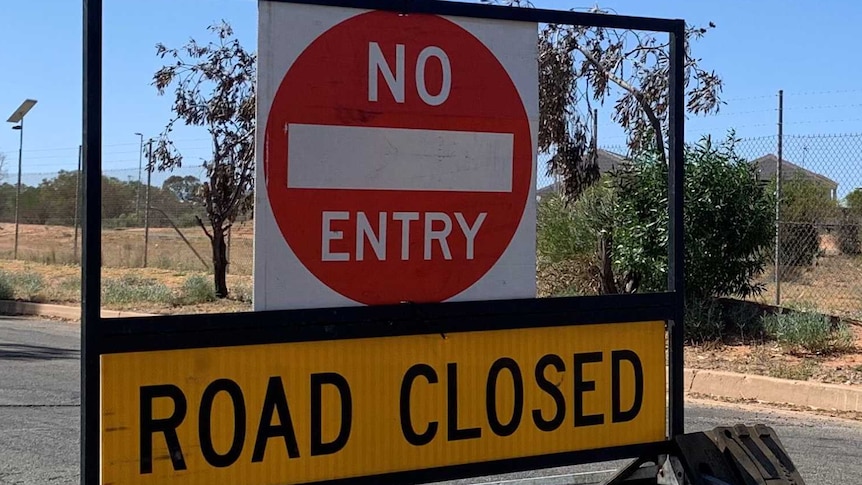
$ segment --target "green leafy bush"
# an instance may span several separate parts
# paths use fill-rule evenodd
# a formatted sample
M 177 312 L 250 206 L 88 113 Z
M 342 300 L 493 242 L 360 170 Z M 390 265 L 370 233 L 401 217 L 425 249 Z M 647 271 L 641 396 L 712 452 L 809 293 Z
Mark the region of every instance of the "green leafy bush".
M 576 201 L 570 203 L 566 197 L 558 194 L 552 194 L 543 198 L 537 208 L 537 250 L 541 260 L 552 262 L 567 261 L 580 258 L 585 255 L 594 254 L 598 243 L 598 237 L 603 230 L 609 230 L 613 224 L 613 189 L 606 178 L 587 188 Z
M 721 308 L 713 302 L 714 298 L 726 296 L 744 297 L 759 294 L 764 288 L 754 280 L 764 269 L 771 256 L 774 240 L 774 197 L 766 185 L 757 181 L 756 167 L 736 155 L 733 137 L 717 145 L 707 138 L 685 148 L 685 206 L 684 217 L 686 284 L 686 297 L 691 325 L 687 325 L 688 335 L 694 339 L 713 339 L 720 336 L 724 327 Z M 546 198 L 539 204 L 537 245 L 540 263 L 539 275 L 555 275 L 556 271 L 544 271 L 543 264 L 576 262 L 581 274 L 571 276 L 562 284 L 539 284 L 562 294 L 587 294 L 597 292 L 601 263 L 597 253 L 600 236 L 604 233 L 611 243 L 611 262 L 618 289 L 622 280 L 636 285 L 638 293 L 663 291 L 667 289 L 668 212 L 667 182 L 669 169 L 654 153 L 644 152 L 633 157 L 630 162 L 589 188 L 572 204 L 557 195 Z
M 4 271 L 0 271 L 0 299 L 6 300 L 10 300 L 14 298 L 14 288 L 10 274 Z
M 722 338 L 724 331 L 724 322 L 722 306 L 714 299 L 690 299 L 686 301 L 684 320 L 684 325 L 687 338 L 693 341 L 701 342 L 718 340 Z
M 558 296 L 589 295 L 598 293 L 599 288 L 599 261 L 597 251 L 601 234 L 606 231 L 613 231 L 613 206 L 614 194 L 608 176 L 597 183 L 585 189 L 576 201 L 570 204 L 564 196 L 553 194 L 542 199 L 538 206 L 537 229 L 537 251 L 539 262 L 540 288 L 540 293 Z M 556 281 L 548 281 L 549 277 Z
M 615 192 L 613 240 L 613 270 L 618 275 L 632 275 L 637 279 L 640 292 L 665 291 L 667 287 L 668 209 L 667 186 L 668 168 L 654 152 L 646 152 L 636 156 L 630 165 L 625 166 L 612 174 Z
M 862 223 L 862 218 L 856 216 L 851 209 L 842 209 L 842 220 L 838 230 L 837 236 L 839 249 L 842 254 L 855 255 L 862 253 L 862 243 L 860 245 L 859 228 Z
M 26 301 L 39 301 L 43 298 L 42 293 L 45 288 L 45 282 L 42 275 L 31 271 L 17 272 L 12 272 L 0 271 L 0 299 L 18 299 Z
M 45 283 L 44 278 L 41 274 L 29 271 L 18 273 L 11 273 L 11 278 L 15 296 L 20 299 L 28 301 L 39 301 L 41 298 L 41 293 L 45 287 Z
M 231 295 L 233 299 L 246 303 L 252 303 L 253 291 L 252 287 L 242 283 L 234 285 Z
M 800 173 L 791 178 L 782 181 L 779 241 L 779 253 L 780 261 L 783 266 L 807 266 L 813 263 L 820 250 L 818 223 L 833 221 L 838 215 L 839 209 L 836 201 L 832 199 L 831 188 L 815 180 L 804 178 Z M 770 185 L 770 190 L 774 193 L 774 180 Z
M 207 278 L 202 275 L 191 275 L 185 279 L 181 291 L 180 303 L 185 304 L 193 304 L 211 302 L 216 300 L 215 290 L 211 279 Z
M 686 298 L 693 301 L 722 296 L 747 296 L 760 293 L 764 288 L 753 279 L 765 269 L 774 238 L 773 198 L 755 176 L 755 167 L 736 155 L 733 138 L 715 146 L 708 137 L 685 148 L 685 208 L 684 213 Z M 615 213 L 614 248 L 615 270 L 621 274 L 628 272 L 639 275 L 641 291 L 662 291 L 666 290 L 668 230 L 667 166 L 654 155 L 644 154 L 636 158 L 628 168 L 615 174 L 617 184 Z
M 846 324 L 840 321 L 834 328 L 827 316 L 811 311 L 792 311 L 784 313 L 778 313 L 763 317 L 763 324 L 767 334 L 783 345 L 796 350 L 802 349 L 814 353 L 830 353 L 847 351 L 853 348 L 853 336 Z
M 152 303 L 165 303 L 169 304 L 173 302 L 173 295 L 170 289 L 165 285 L 153 279 L 140 277 L 135 275 L 126 275 L 120 278 L 108 278 L 103 281 L 102 290 L 102 301 L 106 304 L 132 304 L 145 302 Z

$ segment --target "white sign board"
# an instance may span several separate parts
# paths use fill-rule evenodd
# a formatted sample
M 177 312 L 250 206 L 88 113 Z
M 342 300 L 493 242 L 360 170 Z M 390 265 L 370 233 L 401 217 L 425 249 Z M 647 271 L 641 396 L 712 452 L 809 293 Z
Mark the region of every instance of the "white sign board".
M 268 2 L 260 2 L 256 185 L 254 307 L 261 310 L 360 305 L 535 297 L 535 204 L 536 134 L 538 125 L 537 32 L 535 24 Z

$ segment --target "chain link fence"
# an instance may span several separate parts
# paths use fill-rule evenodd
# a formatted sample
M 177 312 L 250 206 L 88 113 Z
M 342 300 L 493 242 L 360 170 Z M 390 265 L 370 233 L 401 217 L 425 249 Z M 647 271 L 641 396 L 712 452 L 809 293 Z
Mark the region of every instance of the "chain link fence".
M 211 271 L 211 246 L 197 219 L 207 224 L 203 203 L 196 193 L 205 173 L 203 167 L 192 166 L 165 173 L 147 174 L 146 169 L 107 170 L 103 172 L 102 233 L 102 260 L 105 267 L 134 268 L 150 267 L 182 271 Z M 0 182 L 0 258 L 52 264 L 74 265 L 80 263 L 81 233 L 81 177 L 77 169 L 47 173 L 23 173 L 20 195 L 17 190 L 17 181 L 10 177 Z M 228 240 L 229 274 L 252 275 L 252 220 L 240 220 L 231 228 Z
M 766 303 L 792 307 L 809 308 L 844 317 L 862 318 L 862 261 L 859 232 L 862 221 L 862 134 L 840 135 L 784 136 L 780 140 L 781 151 L 779 159 L 779 137 L 773 136 L 742 140 L 737 146 L 737 153 L 756 164 L 760 177 L 780 198 L 776 213 L 776 247 L 773 254 L 771 267 L 761 276 L 767 290 L 759 298 Z
M 756 166 L 758 177 L 771 193 L 781 195 L 774 214 L 776 241 L 770 255 L 768 269 L 758 278 L 766 290 L 754 300 L 768 304 L 817 310 L 836 316 L 862 319 L 862 246 L 860 242 L 860 226 L 862 222 L 862 134 L 832 135 L 782 136 L 780 159 L 778 135 L 738 140 L 735 153 Z M 601 149 L 599 155 L 599 168 L 603 173 L 626 158 L 626 148 L 622 146 L 609 146 Z M 547 175 L 540 159 L 538 178 L 538 196 L 561 190 L 553 176 Z

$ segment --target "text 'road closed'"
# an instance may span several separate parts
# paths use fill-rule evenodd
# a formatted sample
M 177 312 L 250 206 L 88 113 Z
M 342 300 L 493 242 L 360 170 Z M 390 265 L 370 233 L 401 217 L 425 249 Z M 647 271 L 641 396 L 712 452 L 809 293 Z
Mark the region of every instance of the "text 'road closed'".
M 121 354 L 103 356 L 103 458 L 105 483 L 159 483 L 171 477 L 254 482 L 254 477 L 279 477 L 279 483 L 299 483 L 663 440 L 665 428 L 664 324 L 653 322 L 463 333 Z

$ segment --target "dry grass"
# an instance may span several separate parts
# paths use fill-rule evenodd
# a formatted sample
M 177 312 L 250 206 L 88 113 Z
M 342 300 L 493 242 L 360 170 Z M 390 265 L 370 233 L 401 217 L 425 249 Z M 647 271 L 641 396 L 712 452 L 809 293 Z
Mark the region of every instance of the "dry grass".
M 245 275 L 228 275 L 228 286 L 232 293 L 228 300 L 198 304 L 186 305 L 182 298 L 184 285 L 192 276 L 199 275 L 209 280 L 213 277 L 206 273 L 152 268 L 117 268 L 105 267 L 102 271 L 103 284 L 110 280 L 116 282 L 130 281 L 155 282 L 166 287 L 177 298 L 149 301 L 113 301 L 109 304 L 104 304 L 104 308 L 152 313 L 203 313 L 246 311 L 251 310 L 250 298 L 251 276 Z M 28 261 L 0 260 L 0 270 L 14 274 L 33 273 L 42 275 L 45 285 L 35 300 L 63 304 L 78 304 L 80 300 L 81 269 L 77 266 L 47 264 Z
M 19 230 L 19 240 L 18 259 L 46 264 L 73 265 L 79 263 L 75 251 L 75 228 L 62 226 L 20 225 Z M 151 228 L 149 234 L 149 241 L 147 255 L 148 267 L 185 271 L 207 271 L 208 267 L 201 262 L 192 250 L 172 228 Z M 123 268 L 139 268 L 143 267 L 144 245 L 144 230 L 140 228 L 106 229 L 102 231 L 102 259 L 106 267 Z M 230 272 L 241 275 L 252 275 L 252 222 L 235 225 L 230 242 Z M 199 227 L 180 229 L 195 251 L 209 264 L 211 257 L 210 243 Z M 12 259 L 14 243 L 14 224 L 0 224 L 0 258 Z M 80 251 L 80 231 L 78 245 Z
M 824 313 L 851 319 L 862 319 L 862 257 L 842 255 L 827 255 L 817 259 L 816 265 L 805 268 L 796 268 L 783 278 L 780 286 L 782 306 L 814 308 Z M 771 272 L 762 279 L 767 284 L 765 292 L 755 300 L 765 303 L 774 304 L 776 287 Z
M 850 329 L 853 335 L 855 348 L 846 352 L 823 355 L 811 353 L 803 354 L 787 352 L 785 348 L 776 342 L 751 342 L 744 344 L 724 345 L 719 343 L 687 346 L 685 350 L 685 368 L 718 370 L 748 374 L 762 375 L 786 379 L 805 380 L 848 385 L 862 385 L 862 326 L 852 325 Z

